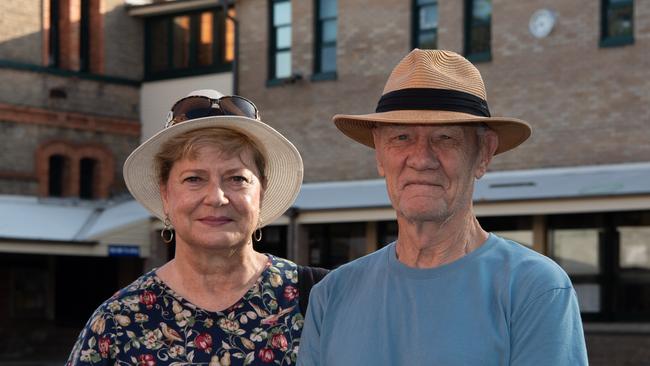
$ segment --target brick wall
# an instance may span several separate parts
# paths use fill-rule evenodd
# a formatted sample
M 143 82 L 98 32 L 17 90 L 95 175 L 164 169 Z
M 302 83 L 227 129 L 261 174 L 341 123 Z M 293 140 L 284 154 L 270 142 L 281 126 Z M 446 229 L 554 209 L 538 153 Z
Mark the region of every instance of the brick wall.
M 101 184 L 95 190 L 103 198 L 126 192 L 122 176 L 122 166 L 128 155 L 139 143 L 139 134 L 109 133 L 91 129 L 75 129 L 39 124 L 14 123 L 0 120 L 0 132 L 6 139 L 3 145 L 3 154 L 0 154 L 0 194 L 45 195 L 43 189 L 47 188 L 45 177 L 47 173 L 45 160 L 48 156 L 39 153 L 43 147 L 54 141 L 60 142 L 68 148 L 66 155 L 76 162 L 74 167 L 78 167 L 78 160 L 85 157 L 96 158 L 99 162 L 99 167 L 102 177 L 96 183 Z M 76 183 L 66 187 L 67 195 L 77 195 Z M 100 157 L 97 152 L 102 152 Z M 39 155 L 42 159 L 38 160 Z
M 2 14 L 2 22 L 0 22 L 0 60 L 7 59 L 34 64 L 41 64 L 41 20 L 40 16 L 41 8 L 41 1 L 31 0 L 32 1 L 16 0 L 4 0 L 0 2 L 0 14 Z
M 6 80 L 7 82 L 0 83 L 0 103 L 11 104 L 63 111 L 71 111 L 109 117 L 139 119 L 139 90 L 137 86 L 109 83 L 99 81 L 16 70 L 0 68 L 0 80 Z
M 494 0 L 493 5 L 492 34 L 492 61 L 477 64 L 485 79 L 492 114 L 522 118 L 534 125 L 533 137 L 520 148 L 496 157 L 492 170 L 501 170 L 646 161 L 650 160 L 650 130 L 644 128 L 650 120 L 650 2 L 635 2 L 635 43 L 629 47 L 599 48 L 600 22 L 600 2 L 587 0 L 568 2 L 559 0 L 522 2 L 511 0 Z M 291 85 L 266 87 L 268 47 L 268 1 L 239 0 L 237 4 L 241 40 L 240 93 L 258 103 L 263 120 L 275 127 L 297 145 L 305 160 L 305 181 L 342 180 L 376 178 L 373 152 L 343 137 L 332 125 L 331 118 L 336 113 L 368 113 L 373 111 L 390 70 L 410 49 L 411 5 L 410 0 L 339 0 L 338 50 L 338 77 L 336 81 L 310 81 L 313 65 L 313 1 L 293 1 L 293 71 L 302 74 L 303 79 Z M 440 2 L 439 47 L 460 52 L 463 48 L 463 1 L 444 2 Z M 549 37 L 539 40 L 528 33 L 528 22 L 531 14 L 542 6 L 558 13 L 556 26 Z
M 108 75 L 125 77 L 131 79 L 142 80 L 144 73 L 144 28 L 143 19 L 132 17 L 127 14 L 123 0 L 102 0 L 100 10 L 102 15 L 101 19 L 103 32 L 102 34 L 104 46 L 103 50 L 104 74 Z

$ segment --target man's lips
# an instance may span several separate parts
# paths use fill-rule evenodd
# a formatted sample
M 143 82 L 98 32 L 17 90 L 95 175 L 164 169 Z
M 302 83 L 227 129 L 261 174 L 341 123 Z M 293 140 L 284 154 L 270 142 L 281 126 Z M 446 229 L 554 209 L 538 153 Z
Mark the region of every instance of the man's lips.
M 206 216 L 201 218 L 197 220 L 207 225 L 216 226 L 226 224 L 233 221 L 235 221 L 226 216 Z
M 412 180 L 405 182 L 402 186 L 402 188 L 406 188 L 410 186 L 422 186 L 437 187 L 441 187 L 441 185 L 431 181 L 421 180 Z

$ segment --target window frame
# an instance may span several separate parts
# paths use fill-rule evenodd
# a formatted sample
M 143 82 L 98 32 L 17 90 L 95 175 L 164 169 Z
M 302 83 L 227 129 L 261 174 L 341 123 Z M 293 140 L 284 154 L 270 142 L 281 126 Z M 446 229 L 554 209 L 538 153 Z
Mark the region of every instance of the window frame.
M 149 81 L 230 71 L 232 70 L 232 61 L 225 61 L 226 49 L 226 29 L 224 12 L 222 6 L 212 8 L 203 8 L 151 17 L 145 19 L 145 81 Z M 188 51 L 189 55 L 188 66 L 177 68 L 173 66 L 173 59 L 175 47 L 174 42 L 173 22 L 175 17 L 189 16 L 190 22 Z M 213 21 L 212 28 L 213 49 L 212 53 L 213 61 L 211 65 L 201 67 L 198 63 L 198 42 L 200 38 L 200 16 L 206 12 L 211 12 Z M 167 46 L 166 55 L 167 67 L 160 71 L 152 71 L 153 46 L 151 37 L 153 25 L 158 21 L 166 22 L 166 28 Z M 228 11 L 234 9 L 229 6 Z
M 474 5 L 475 0 L 465 0 L 464 5 L 464 54 L 467 59 L 473 62 L 486 62 L 492 60 L 492 20 L 493 8 L 490 12 L 490 18 L 488 23 L 489 27 L 489 43 L 488 50 L 483 52 L 473 52 L 470 48 L 472 41 L 471 36 L 472 30 L 475 26 L 473 21 Z
M 312 77 L 312 81 L 329 80 L 334 80 L 337 78 L 338 62 L 335 63 L 334 71 L 323 71 L 321 62 L 322 52 L 323 48 L 333 46 L 336 54 L 338 39 L 338 0 L 336 0 L 336 15 L 333 17 L 329 17 L 321 18 L 320 9 L 321 2 L 327 0 L 314 0 L 314 28 L 315 32 L 314 47 L 314 71 Z M 334 42 L 323 42 L 323 24 L 327 21 L 332 21 L 333 19 L 336 23 L 336 36 Z M 336 56 L 336 61 L 338 61 Z
M 412 0 L 412 20 L 411 44 L 411 48 L 420 48 L 419 37 L 422 33 L 426 33 L 433 32 L 435 35 L 436 44 L 434 49 L 438 49 L 438 26 L 432 30 L 428 30 L 425 32 L 423 32 L 420 26 L 420 10 L 426 6 L 430 6 L 434 4 L 438 9 L 439 5 L 439 0 L 430 0 L 431 3 L 422 5 L 418 5 L 418 0 Z M 439 10 L 438 13 L 438 17 L 437 22 L 439 19 Z
M 583 321 L 602 322 L 637 322 L 650 321 L 650 310 L 646 313 L 631 313 L 625 309 L 619 309 L 619 298 L 618 293 L 625 285 L 636 284 L 644 284 L 650 287 L 650 273 L 633 273 L 620 267 L 619 259 L 620 255 L 620 236 L 618 230 L 618 226 L 629 226 L 629 215 L 642 214 L 649 214 L 645 212 L 629 211 L 631 212 L 616 212 L 581 214 L 566 214 L 550 215 L 547 229 L 550 235 L 551 230 L 561 228 L 580 228 L 599 229 L 599 238 L 598 249 L 600 272 L 596 274 L 569 274 L 573 285 L 586 284 L 596 284 L 600 286 L 600 311 L 592 313 L 581 312 Z M 549 244 L 549 257 L 553 258 L 553 246 Z
M 293 63 L 290 64 L 290 75 L 286 77 L 277 77 L 276 72 L 276 56 L 278 52 L 282 52 L 289 51 L 291 59 L 293 55 L 292 50 L 293 36 L 292 41 L 287 48 L 277 48 L 277 41 L 276 32 L 277 28 L 274 23 L 274 18 L 275 14 L 274 9 L 274 4 L 279 3 L 288 2 L 291 6 L 291 14 L 293 11 L 293 7 L 292 0 L 268 0 L 268 24 L 269 28 L 268 33 L 269 37 L 268 52 L 268 71 L 267 86 L 283 85 L 293 74 Z M 292 15 L 289 25 L 291 34 L 293 31 L 293 17 Z
M 612 4 L 612 0 L 601 0 L 601 10 L 600 14 L 601 20 L 600 35 L 600 39 L 599 43 L 600 47 L 615 47 L 633 44 L 634 42 L 634 0 L 629 0 L 624 4 Z M 631 17 L 632 21 L 631 28 L 631 34 L 622 36 L 608 36 L 609 29 L 608 18 L 608 13 L 610 9 L 624 7 L 628 5 L 632 7 L 632 12 Z

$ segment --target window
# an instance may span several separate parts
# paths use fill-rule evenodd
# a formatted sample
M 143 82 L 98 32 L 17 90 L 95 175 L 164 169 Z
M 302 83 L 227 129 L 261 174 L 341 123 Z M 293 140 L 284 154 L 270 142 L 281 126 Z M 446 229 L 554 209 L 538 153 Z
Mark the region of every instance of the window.
M 366 223 L 338 223 L 336 224 L 319 224 L 305 225 L 308 231 L 309 251 L 309 264 L 326 268 L 335 268 L 343 264 L 366 254 Z
M 413 47 L 423 49 L 436 49 L 437 47 L 438 10 L 438 0 L 414 0 L 414 20 L 413 25 L 414 29 L 413 40 Z
M 472 61 L 487 61 L 491 59 L 491 26 L 492 4 L 492 0 L 466 0 L 465 7 L 465 54 L 468 59 Z
M 601 46 L 618 46 L 633 43 L 633 0 L 602 0 L 601 11 Z
M 145 31 L 147 53 L 145 53 L 146 76 L 147 80 L 202 74 L 229 70 L 234 56 L 234 27 L 231 20 L 225 21 L 221 9 L 211 9 L 180 14 L 168 15 L 147 19 Z M 234 9 L 230 9 L 229 14 L 234 15 Z
M 36 153 L 36 166 L 37 178 L 39 182 L 38 193 L 39 197 L 77 197 L 83 199 L 103 199 L 108 198 L 113 187 L 115 162 L 110 150 L 104 146 L 96 144 L 85 144 L 77 145 L 62 141 L 50 141 L 38 147 Z
M 478 219 L 480 224 L 486 231 L 491 232 L 506 239 L 515 241 L 527 247 L 532 248 L 533 246 L 533 233 L 532 229 L 533 225 L 533 218 L 530 216 L 496 216 L 492 217 L 479 217 Z
M 80 161 L 80 168 L 79 197 L 83 199 L 91 199 L 96 198 L 95 188 L 95 178 L 97 173 L 96 168 L 97 163 L 96 160 L 88 158 L 82 158 Z
M 271 26 L 270 37 L 269 78 L 270 80 L 287 78 L 291 77 L 292 72 L 291 65 L 291 39 L 292 35 L 291 14 L 291 4 L 290 0 L 271 0 L 270 22 Z
M 49 184 L 48 189 L 48 196 L 55 197 L 64 197 L 64 183 L 67 178 L 66 166 L 68 165 L 67 159 L 62 155 L 52 155 L 49 159 L 49 166 L 48 170 L 49 174 L 48 180 Z
M 49 4 L 50 10 L 49 23 L 50 29 L 49 29 L 48 52 L 48 66 L 53 68 L 59 67 L 60 61 L 60 48 L 59 44 L 60 40 L 60 26 L 59 22 L 60 18 L 60 9 L 59 0 L 51 0 Z
M 328 78 L 332 78 L 335 74 L 337 67 L 336 43 L 337 41 L 337 0 L 316 0 L 316 4 L 315 8 L 316 12 L 316 24 L 315 61 L 315 74 L 320 74 Z
M 261 229 L 262 231 L 262 239 L 258 242 L 254 241 L 253 244 L 256 250 L 283 258 L 287 258 L 287 226 L 283 225 L 275 225 L 273 226 L 267 226 Z
M 397 221 L 381 221 L 377 223 L 377 229 L 378 247 L 382 247 L 387 245 L 397 240 L 398 236 L 398 226 Z
M 552 257 L 570 276 L 577 294 L 582 316 L 586 320 L 623 321 L 646 321 L 650 319 L 650 212 L 621 212 L 602 214 L 558 215 L 549 217 L 549 241 Z
M 81 13 L 79 25 L 80 38 L 79 49 L 79 70 L 85 72 L 90 71 L 90 33 L 91 29 L 90 24 L 90 0 L 81 0 Z

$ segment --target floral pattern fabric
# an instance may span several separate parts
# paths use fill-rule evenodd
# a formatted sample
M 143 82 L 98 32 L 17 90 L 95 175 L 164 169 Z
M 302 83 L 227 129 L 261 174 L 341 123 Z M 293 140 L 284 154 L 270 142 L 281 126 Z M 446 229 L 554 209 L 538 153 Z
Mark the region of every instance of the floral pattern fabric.
M 66 365 L 133 365 L 144 366 L 167 365 L 199 365 L 218 366 L 241 365 L 295 365 L 303 323 L 298 301 L 297 266 L 292 262 L 269 255 L 267 266 L 258 280 L 239 301 L 224 311 L 214 312 L 204 310 L 185 300 L 164 284 L 153 270 L 145 274 L 101 305 L 94 313 L 81 333 Z

